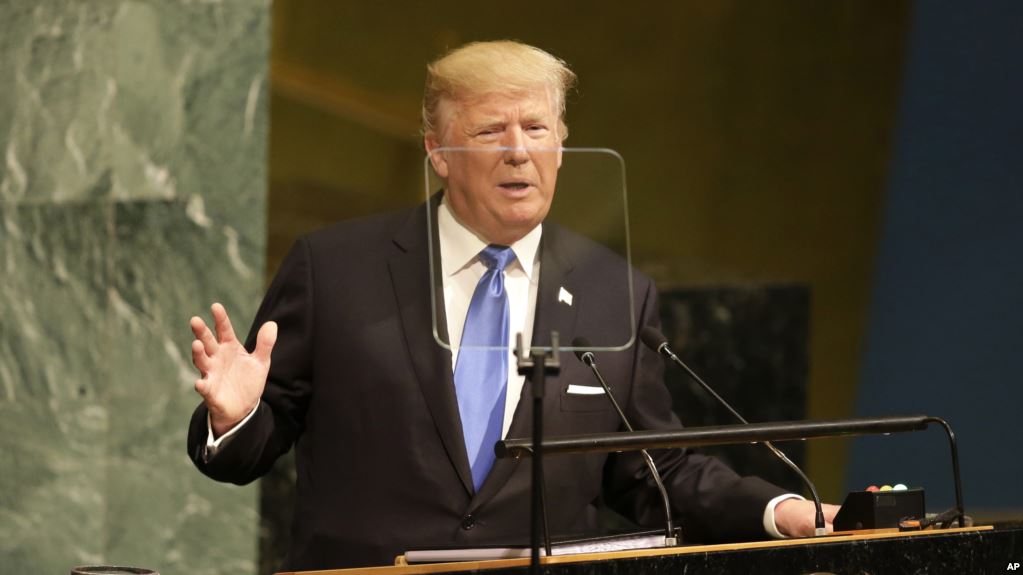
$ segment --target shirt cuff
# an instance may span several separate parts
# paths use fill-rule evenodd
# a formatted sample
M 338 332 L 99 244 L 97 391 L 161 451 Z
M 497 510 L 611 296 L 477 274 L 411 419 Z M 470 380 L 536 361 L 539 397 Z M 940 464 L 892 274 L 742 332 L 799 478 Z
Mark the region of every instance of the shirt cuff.
M 214 437 L 209 413 L 207 413 L 207 440 L 204 454 L 206 459 L 212 457 L 223 443 L 245 425 L 253 416 L 260 406 L 258 402 L 255 407 L 250 411 L 248 415 L 231 429 L 215 440 Z
M 779 531 L 775 522 L 775 509 L 778 504 L 787 499 L 797 499 L 804 500 L 805 498 L 799 495 L 791 493 L 787 493 L 778 496 L 769 501 L 765 509 L 763 516 L 763 525 L 765 530 L 770 537 L 774 539 L 786 539 L 788 537 Z

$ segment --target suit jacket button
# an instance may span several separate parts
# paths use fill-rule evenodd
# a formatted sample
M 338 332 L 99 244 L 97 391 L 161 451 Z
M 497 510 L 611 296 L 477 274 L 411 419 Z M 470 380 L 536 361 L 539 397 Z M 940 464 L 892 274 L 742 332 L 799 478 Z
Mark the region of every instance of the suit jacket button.
M 463 519 L 461 523 L 461 528 L 467 531 L 473 529 L 476 525 L 476 520 L 471 514 L 467 514 Z

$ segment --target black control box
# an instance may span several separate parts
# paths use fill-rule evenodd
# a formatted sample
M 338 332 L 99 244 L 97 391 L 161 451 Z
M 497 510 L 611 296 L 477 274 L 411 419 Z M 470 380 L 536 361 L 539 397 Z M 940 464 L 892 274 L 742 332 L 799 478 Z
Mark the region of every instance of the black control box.
M 925 515 L 924 489 L 910 489 L 897 491 L 855 491 L 849 493 L 834 520 L 834 531 L 846 531 L 866 529 L 898 528 L 901 519 L 909 518 L 922 519 Z

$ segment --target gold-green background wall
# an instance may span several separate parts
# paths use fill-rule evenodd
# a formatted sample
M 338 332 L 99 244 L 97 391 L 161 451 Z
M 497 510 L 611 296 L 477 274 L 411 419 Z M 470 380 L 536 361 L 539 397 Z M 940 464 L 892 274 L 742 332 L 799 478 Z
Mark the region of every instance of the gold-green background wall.
M 614 147 L 628 162 L 634 259 L 664 286 L 806 284 L 812 293 L 809 416 L 823 418 L 851 413 L 907 26 L 907 2 L 610 2 L 527 1 L 514 3 L 319 1 L 9 0 L 0 4 L 0 499 L 0 573 L 65 572 L 76 562 L 142 563 L 166 573 L 243 573 L 256 571 L 257 499 L 255 489 L 218 485 L 194 471 L 184 453 L 185 425 L 194 403 L 186 321 L 214 300 L 225 301 L 243 331 L 266 281 L 296 235 L 332 221 L 415 203 L 423 195 L 418 116 L 425 64 L 447 49 L 475 39 L 514 38 L 543 47 L 568 61 L 580 76 L 579 90 L 569 98 L 570 145 Z M 813 443 L 808 468 L 830 500 L 840 497 L 845 455 L 842 443 Z
M 474 2 L 393 3 L 280 1 L 275 4 L 271 65 L 270 197 L 268 270 L 273 270 L 296 235 L 332 221 L 415 203 L 423 196 L 419 111 L 425 64 L 448 49 L 473 40 L 512 38 L 539 46 L 565 59 L 580 76 L 578 91 L 568 99 L 569 145 L 611 147 L 627 159 L 633 259 L 664 286 L 803 283 L 812 290 L 809 413 L 811 419 L 852 415 L 874 253 L 893 134 L 909 8 L 906 2 L 553 2 L 525 1 L 506 6 Z M 826 497 L 841 500 L 846 444 L 830 441 L 809 444 L 809 471 Z

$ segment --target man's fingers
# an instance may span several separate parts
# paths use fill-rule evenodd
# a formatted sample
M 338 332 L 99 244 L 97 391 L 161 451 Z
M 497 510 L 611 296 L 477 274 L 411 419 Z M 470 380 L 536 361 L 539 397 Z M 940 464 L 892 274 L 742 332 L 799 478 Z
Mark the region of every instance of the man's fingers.
M 190 319 L 190 327 L 193 333 L 197 339 L 201 336 L 200 335 L 205 328 L 205 323 L 202 319 L 197 316 L 192 316 Z
M 210 356 L 214 355 L 219 348 L 219 344 L 211 331 L 203 320 L 197 316 L 193 316 L 190 321 L 190 326 L 194 335 L 203 345 L 205 349 L 205 353 Z
M 211 308 L 217 333 L 217 339 L 222 343 L 235 340 L 236 338 L 231 322 L 223 305 L 219 303 L 214 303 Z
M 199 378 L 201 379 L 197 379 L 194 385 L 195 390 L 204 398 L 207 396 L 210 383 L 209 380 L 203 379 Z
M 263 324 L 257 334 L 256 343 L 254 354 L 258 360 L 269 363 L 272 349 L 277 339 L 278 327 L 275 322 L 271 321 Z
M 210 359 L 205 350 L 204 345 L 200 340 L 193 340 L 191 348 L 192 352 L 192 358 L 194 366 L 198 369 L 204 378 L 210 369 Z

